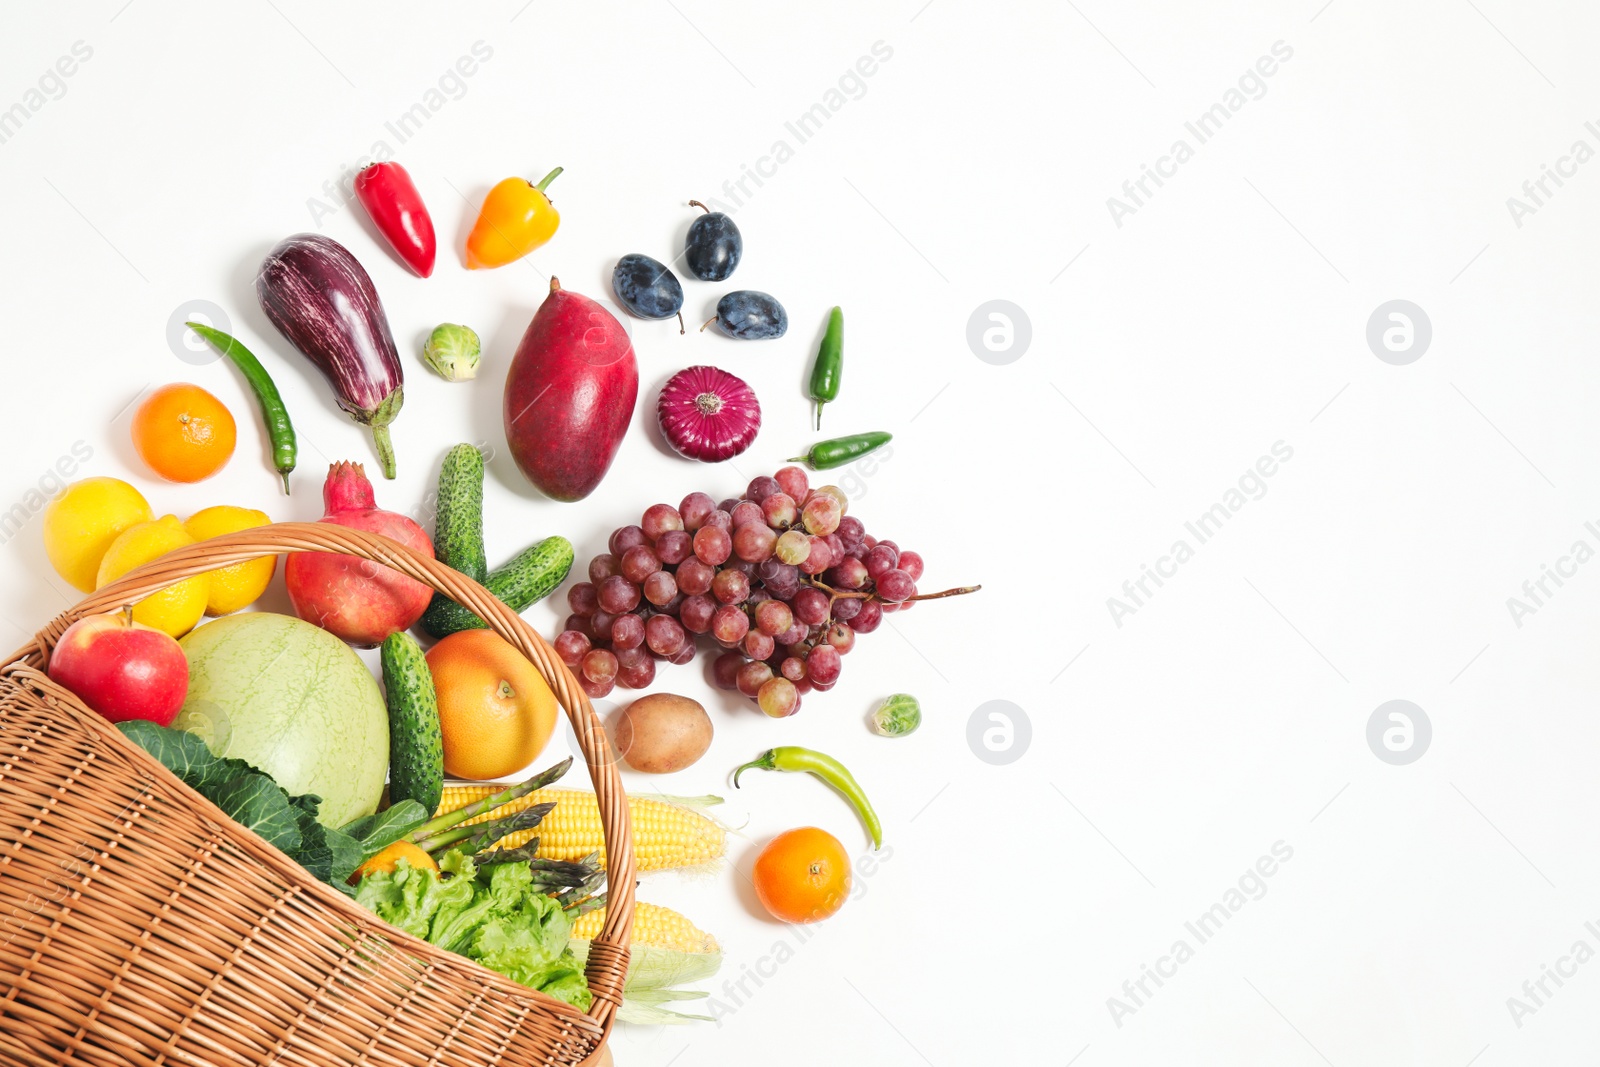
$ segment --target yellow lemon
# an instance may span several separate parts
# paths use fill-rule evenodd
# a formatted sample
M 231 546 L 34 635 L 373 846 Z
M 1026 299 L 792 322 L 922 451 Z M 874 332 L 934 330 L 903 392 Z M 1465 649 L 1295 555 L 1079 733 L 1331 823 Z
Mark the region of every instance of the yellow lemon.
M 175 516 L 169 515 L 154 520 L 133 525 L 118 535 L 107 549 L 100 563 L 96 587 L 101 588 L 130 571 L 176 549 L 193 544 L 194 540 Z M 185 634 L 199 622 L 205 611 L 208 595 L 208 581 L 204 574 L 174 583 L 134 604 L 133 613 L 135 621 L 163 631 L 176 638 Z
M 101 560 L 110 544 L 124 531 L 137 523 L 148 522 L 154 518 L 150 505 L 138 490 L 124 480 L 108 477 L 92 477 L 69 485 L 47 505 L 43 522 L 44 547 L 51 564 L 62 577 L 81 592 L 94 591 Z
M 226 615 L 241 609 L 257 600 L 265 591 L 275 571 L 277 557 L 271 555 L 210 571 L 206 576 L 209 590 L 205 613 L 212 616 Z M 272 521 L 266 513 L 258 510 L 220 504 L 197 512 L 183 523 L 184 530 L 196 541 L 204 541 L 214 537 L 268 524 Z

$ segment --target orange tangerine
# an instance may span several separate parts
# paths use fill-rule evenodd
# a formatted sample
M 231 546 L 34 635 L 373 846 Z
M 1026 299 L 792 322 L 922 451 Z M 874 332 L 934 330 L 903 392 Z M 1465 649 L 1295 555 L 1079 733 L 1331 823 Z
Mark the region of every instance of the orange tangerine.
M 779 834 L 758 855 L 752 875 L 758 898 L 774 917 L 789 923 L 810 923 L 829 917 L 839 909 L 848 897 L 852 883 L 850 860 L 839 840 L 819 827 L 801 827 Z
M 213 475 L 227 463 L 236 446 L 236 425 L 233 416 L 222 402 L 205 390 L 193 384 L 177 383 L 157 389 L 136 410 L 132 425 L 132 441 L 141 458 L 161 477 L 178 482 L 196 482 Z
M 361 865 L 350 876 L 346 883 L 353 885 L 369 874 L 377 872 L 393 873 L 399 860 L 404 859 L 413 869 L 425 869 L 437 872 L 439 868 L 432 856 L 412 842 L 404 839 L 394 842 L 382 849 Z

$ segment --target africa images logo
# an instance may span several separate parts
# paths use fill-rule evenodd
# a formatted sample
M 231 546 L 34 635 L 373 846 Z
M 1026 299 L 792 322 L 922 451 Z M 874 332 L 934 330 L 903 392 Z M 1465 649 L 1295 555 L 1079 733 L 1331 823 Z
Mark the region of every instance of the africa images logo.
M 1166 153 L 1156 158 L 1154 165 L 1141 164 L 1141 175 L 1123 182 L 1122 197 L 1112 196 L 1107 198 L 1106 204 L 1111 220 L 1119 230 L 1127 217 L 1136 214 L 1168 180 L 1177 177 L 1180 167 L 1194 158 L 1198 149 L 1221 132 L 1227 123 L 1251 101 L 1262 99 L 1268 92 L 1267 80 L 1294 56 L 1294 50 L 1282 39 L 1271 44 L 1270 55 L 1262 55 L 1222 94 L 1220 100 L 1183 125 L 1185 130 L 1194 143 L 1183 137 L 1176 139 Z
M 1227 924 L 1253 901 L 1259 901 L 1267 895 L 1270 881 L 1294 856 L 1294 848 L 1284 840 L 1277 840 L 1270 846 L 1269 853 L 1261 855 L 1223 892 L 1218 900 L 1183 925 L 1184 935 L 1175 939 L 1166 953 L 1156 957 L 1154 964 L 1141 963 L 1137 977 L 1125 980 L 1118 995 L 1107 997 L 1106 1006 L 1115 1028 L 1122 1029 L 1126 1019 L 1145 1007 L 1166 982 L 1177 977 L 1181 967 L 1196 956 L 1198 949 L 1211 941 L 1226 928 Z
M 1146 607 L 1157 591 L 1178 575 L 1180 567 L 1195 557 L 1198 548 L 1211 540 L 1250 502 L 1262 499 L 1268 492 L 1268 480 L 1295 456 L 1293 446 L 1279 439 L 1270 447 L 1270 455 L 1263 454 L 1222 495 L 1220 501 L 1213 503 L 1194 519 L 1184 523 L 1184 529 L 1189 536 L 1176 538 L 1166 553 L 1157 557 L 1153 566 L 1142 562 L 1140 576 L 1123 581 L 1122 596 L 1113 595 L 1107 598 L 1106 605 L 1112 621 L 1119 630 L 1124 626 L 1126 618 Z

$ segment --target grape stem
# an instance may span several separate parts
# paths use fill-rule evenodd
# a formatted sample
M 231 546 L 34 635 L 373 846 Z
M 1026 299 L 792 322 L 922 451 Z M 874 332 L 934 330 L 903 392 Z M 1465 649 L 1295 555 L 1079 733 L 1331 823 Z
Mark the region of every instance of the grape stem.
M 908 598 L 907 602 L 920 601 L 944 598 L 952 596 L 968 594 L 981 590 L 981 585 L 955 587 L 937 592 L 926 594 L 922 594 Z
M 806 579 L 806 584 L 826 593 L 833 599 L 883 599 L 874 592 L 851 591 L 837 590 L 826 584 L 815 579 Z M 937 592 L 912 596 L 904 603 L 936 599 L 971 593 L 981 590 L 981 584 L 971 586 L 955 587 Z

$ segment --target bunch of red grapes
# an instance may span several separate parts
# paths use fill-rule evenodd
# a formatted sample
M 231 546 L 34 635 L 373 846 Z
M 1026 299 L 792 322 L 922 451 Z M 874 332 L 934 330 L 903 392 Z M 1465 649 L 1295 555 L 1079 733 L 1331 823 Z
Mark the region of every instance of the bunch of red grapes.
M 805 470 L 791 466 L 751 481 L 743 497 L 715 503 L 706 493 L 692 492 L 676 507 L 658 503 L 645 510 L 641 522 L 614 530 L 607 551 L 590 560 L 588 578 L 567 591 L 572 612 L 554 647 L 592 698 L 607 696 L 616 685 L 639 690 L 654 681 L 656 659 L 684 665 L 694 659 L 697 637 L 707 635 L 724 650 L 713 664 L 716 684 L 755 699 L 764 713 L 778 718 L 796 713 L 804 692 L 830 690 L 839 680 L 843 656 L 853 649 L 857 635 L 877 630 L 885 613 L 912 608 L 923 566 L 920 555 L 869 535 L 860 519 L 845 514 L 849 500 L 836 485 L 810 489 Z

